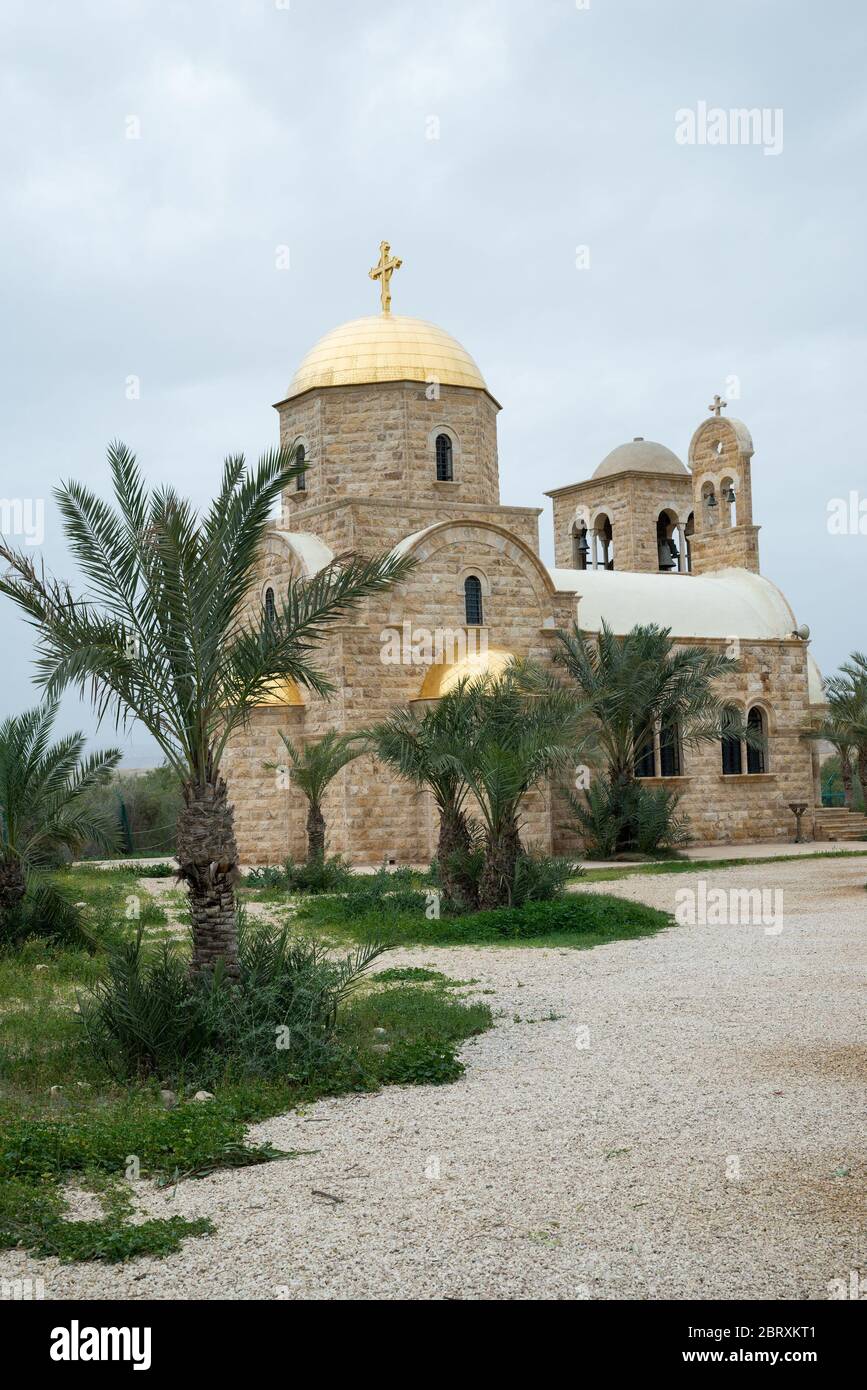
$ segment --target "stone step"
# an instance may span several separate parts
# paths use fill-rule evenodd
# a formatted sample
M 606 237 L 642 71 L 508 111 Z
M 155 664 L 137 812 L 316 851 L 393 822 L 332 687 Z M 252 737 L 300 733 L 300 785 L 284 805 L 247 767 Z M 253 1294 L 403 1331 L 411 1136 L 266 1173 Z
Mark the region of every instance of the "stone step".
M 842 808 L 817 808 L 814 812 L 814 832 L 817 840 L 830 841 L 846 841 L 867 840 L 867 817 L 864 813 L 851 811 L 844 807 Z

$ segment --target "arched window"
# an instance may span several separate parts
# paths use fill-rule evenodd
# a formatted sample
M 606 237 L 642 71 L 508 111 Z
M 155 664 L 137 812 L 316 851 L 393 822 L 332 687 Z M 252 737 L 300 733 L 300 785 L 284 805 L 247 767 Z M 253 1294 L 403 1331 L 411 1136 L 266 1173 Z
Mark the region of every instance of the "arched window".
M 660 730 L 660 776 L 665 777 L 681 777 L 681 747 L 680 732 L 676 723 L 663 724 Z
M 446 434 L 440 434 L 436 437 L 435 444 L 436 466 L 436 481 L 453 481 L 453 447 L 451 438 Z
M 482 589 L 480 580 L 475 575 L 469 575 L 464 582 L 465 610 L 465 621 L 468 626 L 480 626 L 483 622 Z
M 722 770 L 724 775 L 738 775 L 742 773 L 742 761 L 741 740 L 736 737 L 727 735 L 722 738 L 721 744 L 722 756 Z
M 593 540 L 593 569 L 614 570 L 613 531 L 611 521 L 607 515 L 602 514 L 596 519 Z
M 720 485 L 720 499 L 723 524 L 729 527 L 737 526 L 737 499 L 733 479 L 727 477 L 723 479 Z
M 636 750 L 634 773 L 637 778 L 654 777 L 656 772 L 655 763 L 655 754 L 653 729 L 649 728 L 644 734 L 641 741 Z
M 759 707 L 755 706 L 749 710 L 747 722 L 748 728 L 762 741 L 756 747 L 747 742 L 747 773 L 765 773 L 767 760 L 766 755 L 767 738 L 766 721 L 763 711 Z
M 580 570 L 586 570 L 590 549 L 587 537 L 587 529 L 585 525 L 576 523 L 572 530 L 572 552 L 573 568 Z
M 667 511 L 662 511 L 659 515 L 657 521 L 657 539 L 658 565 L 660 572 L 677 572 L 679 568 L 679 551 L 675 538 L 676 522 Z
M 303 464 L 306 458 L 305 449 L 303 444 L 298 444 L 296 448 L 296 463 Z M 296 481 L 296 491 L 306 491 L 306 472 L 298 475 Z
M 264 602 L 266 622 L 272 623 L 276 616 L 276 608 L 275 597 L 273 588 L 268 587 L 265 592 Z
M 692 540 L 695 528 L 695 519 L 694 512 L 690 512 L 684 530 L 684 535 L 686 551 L 685 562 L 685 568 L 687 573 L 692 573 Z

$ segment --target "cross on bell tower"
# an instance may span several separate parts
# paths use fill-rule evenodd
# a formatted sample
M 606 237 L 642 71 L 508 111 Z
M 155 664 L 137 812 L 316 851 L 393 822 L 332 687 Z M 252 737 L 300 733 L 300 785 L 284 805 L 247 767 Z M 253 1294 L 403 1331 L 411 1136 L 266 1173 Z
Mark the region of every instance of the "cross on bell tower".
M 728 402 L 721 398 L 719 394 L 715 394 L 713 402 L 708 408 L 709 412 L 713 413 L 716 417 L 720 417 L 722 408 L 727 407 Z
M 383 240 L 380 244 L 380 256 L 378 264 L 369 270 L 369 277 L 374 280 L 380 279 L 380 288 L 382 313 L 386 315 L 390 314 L 391 306 L 391 298 L 390 283 L 393 272 L 401 267 L 402 259 L 390 255 L 390 244 Z

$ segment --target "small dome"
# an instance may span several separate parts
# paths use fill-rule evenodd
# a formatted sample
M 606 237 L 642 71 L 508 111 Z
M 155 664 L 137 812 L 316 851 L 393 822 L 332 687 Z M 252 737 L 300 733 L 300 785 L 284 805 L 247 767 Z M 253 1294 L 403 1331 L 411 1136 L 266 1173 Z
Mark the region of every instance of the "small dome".
M 484 675 L 489 675 L 495 678 L 500 677 L 516 659 L 513 653 L 502 649 L 488 648 L 483 652 L 474 652 L 451 664 L 437 664 L 430 666 L 422 684 L 418 700 L 438 699 L 455 688 L 462 678 L 469 678 L 471 682 Z
M 672 451 L 662 444 L 645 440 L 639 437 L 612 450 L 602 461 L 591 475 L 595 478 L 607 477 L 627 471 L 687 475 L 688 471 L 684 464 Z
M 435 381 L 439 383 L 488 390 L 477 364 L 457 340 L 436 325 L 411 317 L 381 314 L 356 319 L 330 330 L 307 353 L 297 370 L 287 392 L 287 399 L 317 387 L 340 386 L 395 381 Z

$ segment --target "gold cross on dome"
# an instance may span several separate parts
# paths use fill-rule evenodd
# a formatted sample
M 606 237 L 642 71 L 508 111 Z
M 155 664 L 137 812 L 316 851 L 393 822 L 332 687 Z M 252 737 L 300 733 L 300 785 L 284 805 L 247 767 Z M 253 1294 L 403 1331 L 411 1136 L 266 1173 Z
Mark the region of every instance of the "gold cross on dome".
M 380 244 L 380 258 L 376 266 L 370 269 L 369 276 L 372 280 L 380 280 L 381 305 L 383 314 L 388 315 L 391 309 L 391 297 L 390 282 L 393 272 L 401 267 L 402 260 L 390 255 L 390 244 L 383 240 Z
M 719 417 L 721 413 L 721 409 L 726 407 L 728 403 L 717 394 L 715 394 L 713 402 L 708 408 L 710 412 Z

